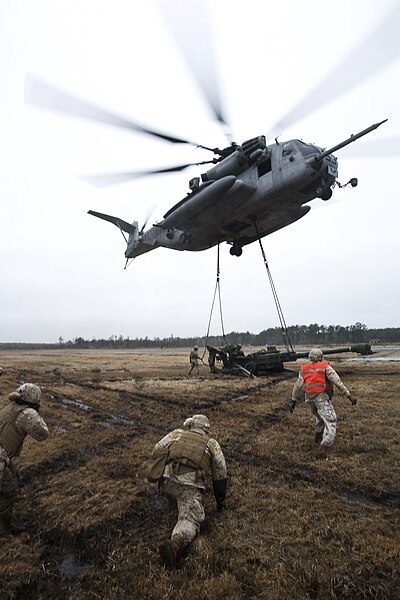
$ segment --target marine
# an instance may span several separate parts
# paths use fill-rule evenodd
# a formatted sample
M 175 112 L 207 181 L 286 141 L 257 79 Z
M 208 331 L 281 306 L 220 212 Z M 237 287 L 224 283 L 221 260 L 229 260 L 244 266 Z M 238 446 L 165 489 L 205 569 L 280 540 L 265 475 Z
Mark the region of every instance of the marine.
M 49 432 L 47 424 L 39 414 L 41 395 L 41 390 L 39 386 L 29 383 L 25 383 L 14 392 L 9 395 L 9 403 L 4 407 L 0 409 L 0 520 L 3 531 L 14 534 L 24 530 L 12 522 L 12 512 L 18 488 L 18 482 L 14 458 L 20 455 L 27 434 L 40 442 L 48 438 Z
M 335 440 L 337 428 L 337 417 L 332 403 L 333 389 L 333 385 L 348 398 L 352 405 L 356 404 L 356 399 L 352 397 L 349 391 L 342 382 L 339 376 L 327 360 L 325 361 L 321 350 L 317 348 L 309 351 L 309 357 L 310 363 L 301 365 L 301 370 L 293 388 L 290 406 L 292 413 L 297 402 L 305 400 L 315 417 L 315 443 L 324 448 L 330 448 Z
M 197 377 L 199 374 L 199 363 L 200 357 L 198 353 L 198 346 L 194 346 L 193 350 L 190 352 L 189 359 L 190 362 L 189 375 L 191 375 L 193 370 L 195 370 Z
M 225 459 L 221 448 L 218 442 L 210 436 L 210 424 L 206 415 L 196 414 L 184 421 L 183 426 L 172 431 L 162 438 L 154 447 L 152 456 L 158 456 L 162 451 L 166 452 L 166 463 L 159 484 L 159 490 L 177 504 L 178 518 L 170 538 L 162 543 L 159 548 L 161 560 L 167 568 L 175 568 L 180 554 L 194 539 L 199 532 L 201 524 L 205 519 L 205 513 L 203 503 L 203 496 L 205 491 L 207 475 L 211 473 L 213 490 L 218 512 L 224 508 L 227 488 L 227 472 Z

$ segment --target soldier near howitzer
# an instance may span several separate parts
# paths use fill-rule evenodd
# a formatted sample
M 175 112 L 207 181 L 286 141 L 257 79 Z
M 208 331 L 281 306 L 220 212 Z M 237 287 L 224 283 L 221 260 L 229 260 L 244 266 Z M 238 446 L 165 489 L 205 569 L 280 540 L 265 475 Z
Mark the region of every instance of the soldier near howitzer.
M 36 441 L 43 441 L 48 438 L 49 431 L 45 422 L 39 414 L 39 408 L 41 396 L 41 391 L 38 386 L 30 383 L 25 383 L 14 392 L 9 395 L 9 403 L 0 410 L 0 520 L 4 531 L 11 533 L 17 533 L 24 530 L 12 523 L 11 515 L 18 488 L 18 481 L 14 462 L 14 458 L 19 456 L 26 436 L 30 434 Z
M 292 394 L 292 400 L 290 406 L 292 413 L 297 401 L 305 400 L 316 418 L 315 425 L 315 442 L 326 448 L 332 446 L 336 436 L 337 417 L 331 401 L 333 394 L 333 385 L 349 399 L 352 405 L 356 405 L 356 400 L 351 395 L 349 391 L 342 382 L 339 376 L 328 361 L 324 361 L 323 352 L 319 349 L 312 349 L 309 354 L 310 363 L 302 365 L 298 378 L 295 383 Z
M 189 359 L 190 362 L 189 375 L 191 375 L 193 370 L 195 370 L 197 377 L 199 374 L 199 363 L 200 357 L 198 353 L 198 346 L 194 346 L 193 350 L 190 352 Z
M 159 548 L 161 559 L 168 568 L 175 568 L 180 552 L 191 543 L 200 530 L 200 526 L 205 518 L 203 499 L 207 474 L 211 472 L 214 496 L 217 504 L 217 510 L 221 511 L 224 507 L 227 487 L 227 473 L 225 459 L 219 443 L 209 435 L 210 425 L 208 418 L 203 415 L 195 415 L 185 421 L 182 428 L 176 429 L 168 434 L 157 443 L 153 450 L 153 456 L 163 450 L 168 449 L 168 457 L 159 488 L 166 496 L 176 501 L 178 510 L 178 519 L 170 538 L 162 543 Z

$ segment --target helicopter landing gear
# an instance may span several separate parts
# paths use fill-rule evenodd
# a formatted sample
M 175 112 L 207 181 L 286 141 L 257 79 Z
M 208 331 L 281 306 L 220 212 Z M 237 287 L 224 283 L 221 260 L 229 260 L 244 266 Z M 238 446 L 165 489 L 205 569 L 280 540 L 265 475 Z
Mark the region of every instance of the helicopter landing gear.
M 332 196 L 332 190 L 331 188 L 327 188 L 321 195 L 320 198 L 325 201 L 329 200 Z
M 243 251 L 241 246 L 239 244 L 235 243 L 234 243 L 230 249 L 230 254 L 233 256 L 241 256 Z

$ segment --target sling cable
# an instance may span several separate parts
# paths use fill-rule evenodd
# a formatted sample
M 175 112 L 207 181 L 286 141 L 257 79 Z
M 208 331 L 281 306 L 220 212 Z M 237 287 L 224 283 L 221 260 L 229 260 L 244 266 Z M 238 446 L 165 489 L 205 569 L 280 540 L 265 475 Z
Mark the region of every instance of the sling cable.
M 216 298 L 218 291 L 219 310 L 222 333 L 222 336 L 225 344 L 228 345 L 228 342 L 225 335 L 224 324 L 223 320 L 222 307 L 221 295 L 220 284 L 220 243 L 218 243 L 217 250 L 217 270 L 216 281 L 212 303 L 211 308 L 207 331 L 205 344 L 205 348 L 207 348 L 207 343 L 209 335 L 212 317 Z M 202 358 L 204 358 L 205 350 Z
M 295 352 L 291 342 L 287 326 L 281 305 L 278 296 L 269 266 L 263 247 L 257 224 L 258 223 L 254 222 L 263 259 L 264 264 L 266 269 L 274 300 L 277 311 L 285 347 L 288 352 Z M 216 297 L 218 291 L 219 309 L 220 317 L 223 340 L 226 345 L 229 345 L 225 335 L 222 308 L 220 285 L 220 245 L 218 242 L 217 253 L 217 272 L 215 289 L 211 308 L 206 337 L 205 347 L 207 347 L 207 343 L 209 335 L 211 323 Z M 204 358 L 205 350 L 202 358 Z
M 291 342 L 288 330 L 281 306 L 269 267 L 267 259 L 262 245 L 261 238 L 256 221 L 254 221 L 255 228 L 257 233 L 258 239 L 259 244 L 266 269 L 272 292 L 274 300 L 277 310 L 284 342 L 285 347 L 288 352 L 294 352 L 293 346 Z

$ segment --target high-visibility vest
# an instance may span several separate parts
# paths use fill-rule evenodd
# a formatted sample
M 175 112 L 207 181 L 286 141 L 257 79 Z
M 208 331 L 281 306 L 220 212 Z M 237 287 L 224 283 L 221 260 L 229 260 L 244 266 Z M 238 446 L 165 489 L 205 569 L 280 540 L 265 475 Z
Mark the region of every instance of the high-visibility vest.
M 305 392 L 313 394 L 325 392 L 328 393 L 333 391 L 333 384 L 326 379 L 325 371 L 326 367 L 329 363 L 328 361 L 322 361 L 320 362 L 305 364 L 301 366 L 301 371 L 305 384 Z

